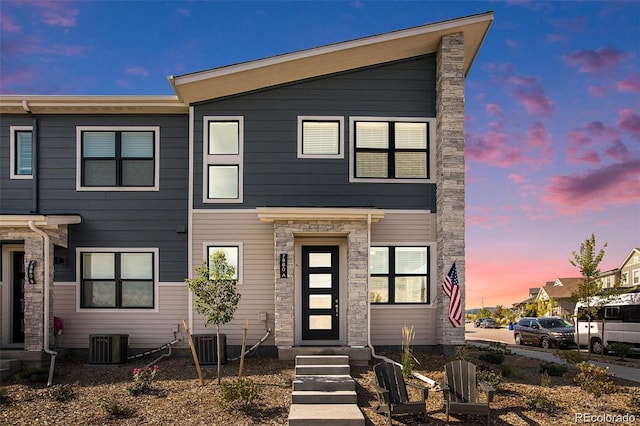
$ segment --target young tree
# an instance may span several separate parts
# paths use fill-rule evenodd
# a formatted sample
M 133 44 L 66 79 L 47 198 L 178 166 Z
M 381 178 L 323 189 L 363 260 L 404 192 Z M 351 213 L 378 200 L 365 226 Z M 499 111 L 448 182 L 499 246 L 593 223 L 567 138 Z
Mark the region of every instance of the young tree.
M 236 268 L 228 264 L 224 252 L 220 249 L 194 269 L 196 273 L 194 278 L 186 278 L 185 282 L 192 293 L 196 296 L 193 303 L 195 308 L 198 313 L 205 315 L 205 327 L 211 324 L 215 324 L 217 341 L 217 380 L 220 385 L 220 374 L 222 351 L 220 337 L 220 325 L 230 322 L 233 318 L 241 297 L 236 288 L 237 281 L 236 276 Z
M 591 306 L 593 298 L 600 289 L 600 285 L 597 280 L 600 274 L 599 265 L 603 258 L 605 253 L 604 248 L 608 245 L 606 241 L 600 250 L 596 250 L 596 241 L 595 234 L 592 233 L 590 237 L 581 244 L 579 252 L 573 251 L 572 253 L 573 259 L 569 260 L 570 264 L 578 268 L 584 280 L 579 286 L 577 293 L 573 293 L 573 298 L 577 301 L 584 302 L 587 306 L 588 336 L 587 348 L 590 348 L 591 342 L 591 318 L 597 318 L 599 306 Z M 576 342 L 579 350 L 580 345 L 579 338 L 579 331 L 576 327 Z

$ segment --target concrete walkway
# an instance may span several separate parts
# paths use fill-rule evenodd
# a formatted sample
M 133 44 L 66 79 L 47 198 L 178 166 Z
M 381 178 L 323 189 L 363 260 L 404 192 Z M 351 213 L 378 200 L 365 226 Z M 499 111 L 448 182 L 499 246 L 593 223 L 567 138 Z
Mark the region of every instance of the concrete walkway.
M 623 379 L 640 383 L 640 368 L 628 367 L 619 365 L 612 363 L 596 361 L 593 360 L 589 362 L 599 367 L 605 367 L 617 377 Z M 533 350 L 509 347 L 510 350 L 515 354 L 527 357 L 541 360 L 549 362 L 566 363 L 564 360 L 554 355 L 553 353 Z M 490 343 L 471 341 L 467 341 L 468 344 L 483 347 L 488 347 Z

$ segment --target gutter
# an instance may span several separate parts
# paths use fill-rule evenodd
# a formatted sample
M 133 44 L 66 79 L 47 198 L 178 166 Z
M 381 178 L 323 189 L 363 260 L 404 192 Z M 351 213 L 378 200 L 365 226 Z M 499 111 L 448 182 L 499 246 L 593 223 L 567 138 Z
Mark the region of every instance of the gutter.
M 43 333 L 44 331 L 43 348 L 44 352 L 51 355 L 51 359 L 49 372 L 47 386 L 51 386 L 53 381 L 53 376 L 57 352 L 50 349 L 49 321 L 50 313 L 50 295 L 49 291 L 50 287 L 50 244 L 50 239 L 47 233 L 36 227 L 31 219 L 29 222 L 29 228 L 38 235 L 42 236 L 44 245 L 44 310 Z

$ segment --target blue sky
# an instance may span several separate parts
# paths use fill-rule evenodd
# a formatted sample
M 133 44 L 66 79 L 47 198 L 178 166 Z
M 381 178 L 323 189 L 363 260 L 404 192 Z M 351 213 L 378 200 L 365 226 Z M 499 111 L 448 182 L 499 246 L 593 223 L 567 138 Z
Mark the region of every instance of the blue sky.
M 467 308 L 513 303 L 526 298 L 529 287 L 538 287 L 559 277 L 579 276 L 579 272 L 568 263 L 572 252 L 594 232 L 599 246 L 608 242 L 601 270 L 615 269 L 640 241 L 640 75 L 638 43 L 640 39 L 640 1 L 594 1 L 256 1 L 0 1 L 0 94 L 137 95 L 173 95 L 166 76 L 184 74 L 493 10 L 496 17 L 466 82 L 467 199 L 466 256 Z

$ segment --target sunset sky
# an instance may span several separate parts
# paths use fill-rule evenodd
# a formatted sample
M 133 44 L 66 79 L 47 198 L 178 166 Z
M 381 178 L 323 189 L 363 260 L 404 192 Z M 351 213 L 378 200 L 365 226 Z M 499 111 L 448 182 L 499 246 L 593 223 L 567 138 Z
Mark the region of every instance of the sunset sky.
M 511 304 L 526 299 L 529 287 L 539 287 L 559 277 L 579 276 L 579 271 L 568 263 L 572 253 L 594 232 L 598 246 L 609 243 L 600 270 L 617 268 L 634 247 L 640 247 L 640 30 L 640 1 L 600 1 L 491 1 L 446 2 L 432 1 L 234 1 L 0 1 L 0 94 L 127 95 L 172 95 L 167 75 L 178 75 L 494 10 L 494 22 L 466 81 L 466 161 L 467 171 L 466 308 Z

